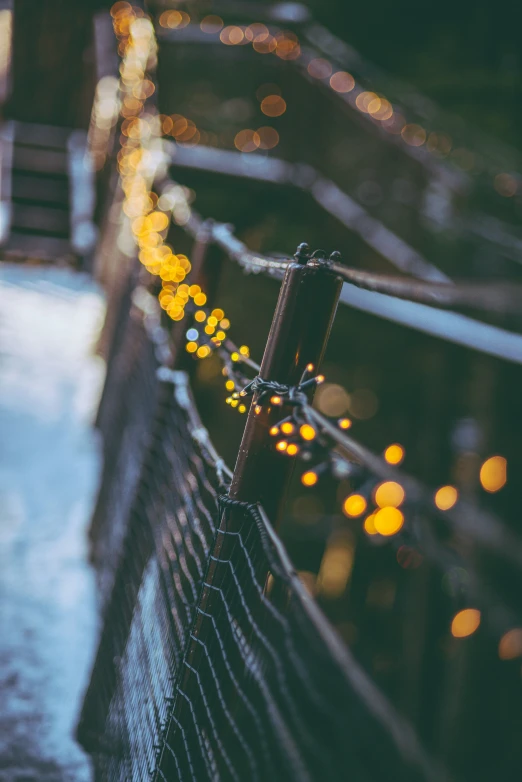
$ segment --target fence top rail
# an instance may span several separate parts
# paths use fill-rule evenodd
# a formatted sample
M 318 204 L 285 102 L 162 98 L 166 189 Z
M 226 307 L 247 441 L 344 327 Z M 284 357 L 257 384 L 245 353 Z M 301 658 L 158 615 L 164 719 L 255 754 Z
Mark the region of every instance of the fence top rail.
M 477 320 L 459 313 L 445 312 L 422 301 L 437 302 L 438 306 L 482 306 L 491 305 L 492 312 L 520 312 L 519 299 L 522 294 L 520 286 L 496 285 L 492 287 L 486 283 L 418 283 L 410 278 L 394 278 L 341 266 L 343 275 L 350 276 L 350 283 L 343 286 L 340 302 L 353 308 L 446 341 L 516 364 L 522 364 L 522 335 Z M 205 241 L 218 245 L 232 261 L 238 263 L 247 273 L 263 273 L 281 280 L 291 258 L 276 258 L 254 253 L 235 236 L 232 225 L 203 219 L 185 203 L 190 210 L 189 218 L 175 223 L 194 238 L 204 234 Z M 506 292 L 509 303 L 502 309 L 504 292 Z M 176 186 L 172 181 L 167 180 L 162 187 Z M 408 294 L 415 294 L 419 299 L 413 302 Z M 394 295 L 386 294 L 393 287 Z

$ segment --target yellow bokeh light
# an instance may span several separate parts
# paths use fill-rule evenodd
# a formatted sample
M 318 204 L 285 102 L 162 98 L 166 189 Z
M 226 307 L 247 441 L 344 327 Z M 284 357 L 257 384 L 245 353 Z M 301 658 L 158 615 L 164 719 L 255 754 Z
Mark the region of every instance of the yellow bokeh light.
M 352 427 L 352 421 L 348 418 L 343 418 L 339 420 L 338 424 L 341 429 L 346 430 Z
M 244 129 L 237 133 L 234 139 L 234 144 L 239 151 L 247 153 L 253 152 L 260 147 L 261 140 L 257 132 L 251 129 Z
M 407 124 L 402 128 L 401 135 L 405 142 L 412 146 L 417 147 L 421 146 L 425 143 L 427 135 L 426 132 L 422 126 L 415 124 Z
M 395 481 L 387 481 L 380 484 L 375 490 L 374 498 L 377 506 L 381 508 L 388 507 L 388 506 L 396 508 L 402 504 L 405 494 L 403 487 Z
M 436 506 L 441 510 L 447 510 L 453 507 L 457 501 L 458 497 L 458 492 L 455 487 L 448 485 L 440 488 L 436 491 L 434 499 Z
M 194 298 L 194 303 L 198 306 L 204 306 L 207 300 L 206 294 L 202 293 L 198 293 Z
M 220 321 L 222 320 L 224 316 L 224 311 L 221 309 L 217 308 L 212 310 L 211 315 L 212 317 L 216 318 L 216 321 Z
M 222 18 L 216 15 L 208 15 L 201 20 L 200 27 L 202 31 L 207 34 L 214 34 L 220 31 L 223 27 L 224 23 Z
M 299 448 L 296 444 L 292 443 L 288 445 L 287 451 L 288 455 L 292 456 L 297 454 L 299 450 Z
M 301 436 L 304 440 L 309 441 L 313 440 L 316 436 L 316 431 L 311 425 L 307 424 L 303 424 L 300 428 L 299 432 Z
M 205 312 L 200 310 L 195 313 L 194 317 L 197 322 L 202 322 L 206 320 L 206 316 Z
M 343 504 L 343 512 L 349 517 L 356 517 L 362 515 L 365 511 L 367 507 L 367 501 L 362 495 L 356 494 L 352 494 L 346 498 Z
M 374 525 L 377 532 L 384 536 L 390 536 L 396 534 L 402 527 L 404 523 L 404 515 L 398 508 L 387 506 L 376 512 L 374 519 Z
M 211 351 L 209 347 L 204 345 L 204 346 L 199 347 L 197 351 L 197 356 L 200 358 L 205 358 L 210 355 Z
M 312 60 L 311 60 L 307 68 L 308 74 L 314 78 L 321 79 L 329 78 L 331 76 L 333 68 L 330 62 L 323 58 L 317 58 Z
M 279 441 L 276 445 L 277 450 L 278 450 L 282 452 L 287 450 L 288 445 L 286 441 Z
M 196 342 L 187 342 L 186 348 L 187 352 L 192 353 L 196 352 L 198 348 L 198 346 Z
M 261 102 L 261 110 L 266 116 L 273 117 L 278 117 L 285 113 L 287 106 L 286 101 L 279 95 L 274 94 L 265 97 Z
M 348 72 L 340 71 L 331 76 L 330 81 L 330 85 L 333 90 L 339 93 L 347 93 L 353 90 L 355 83 L 354 78 Z
M 481 615 L 478 609 L 469 608 L 459 611 L 453 618 L 451 625 L 451 632 L 454 637 L 461 638 L 472 635 L 479 627 L 481 619 Z
M 318 482 L 318 476 L 315 472 L 311 471 L 306 471 L 301 477 L 301 481 L 304 486 L 310 487 L 314 485 Z
M 285 434 L 289 434 L 293 433 L 294 429 L 295 429 L 294 424 L 288 421 L 284 422 L 281 426 L 281 431 Z
M 369 535 L 374 535 L 378 533 L 375 527 L 375 512 L 366 518 L 364 522 L 364 531 Z
M 480 481 L 483 488 L 488 492 L 493 493 L 500 490 L 507 483 L 507 462 L 504 457 L 496 455 L 489 458 L 484 462 L 480 470 Z
M 235 385 L 234 381 L 230 380 L 228 380 L 225 384 L 226 389 L 230 391 L 233 391 L 235 387 Z
M 505 633 L 500 640 L 498 650 L 500 659 L 505 660 L 511 660 L 522 656 L 522 628 L 513 628 Z
M 386 448 L 384 453 L 384 457 L 387 462 L 392 465 L 399 465 L 403 461 L 405 453 L 404 449 L 401 445 L 397 444 L 392 444 Z

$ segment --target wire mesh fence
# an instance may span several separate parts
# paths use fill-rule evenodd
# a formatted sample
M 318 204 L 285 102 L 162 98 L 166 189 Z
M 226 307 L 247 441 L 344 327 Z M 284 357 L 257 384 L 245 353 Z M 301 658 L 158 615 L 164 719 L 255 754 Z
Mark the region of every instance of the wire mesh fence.
M 144 458 L 151 436 L 151 429 L 159 398 L 157 374 L 158 360 L 154 344 L 147 331 L 143 312 L 128 294 L 122 303 L 122 309 L 111 349 L 112 355 L 98 415 L 98 424 L 103 436 L 104 468 L 90 530 L 91 556 L 96 565 L 102 601 L 106 600 L 110 592 L 124 539 L 130 511 L 139 479 Z
M 149 294 L 138 287 L 130 298 L 124 337 L 113 352 L 114 366 L 108 374 L 104 400 L 105 471 L 91 534 L 105 608 L 102 636 L 79 727 L 78 737 L 94 758 L 97 780 L 255 779 L 344 779 L 348 767 L 361 779 L 435 780 L 447 778 L 427 757 L 410 727 L 402 720 L 340 642 L 300 582 L 261 507 L 229 501 L 224 493 L 231 474 L 215 451 L 198 416 L 186 374 L 161 365 L 160 357 L 167 357 L 166 338 Z
M 172 709 L 154 780 L 190 779 L 283 780 L 345 779 L 348 771 L 358 779 L 441 779 L 445 776 L 425 757 L 412 732 L 393 711 L 337 639 L 302 586 L 261 508 L 225 501 L 225 508 L 209 562 L 209 568 L 184 660 L 178 674 Z
M 172 676 L 180 662 L 185 638 L 192 620 L 215 526 L 216 499 L 220 486 L 219 472 L 208 465 L 214 459 L 191 436 L 195 414 L 183 375 L 179 372 L 174 390 L 171 382 L 161 383 L 160 398 L 153 426 L 153 435 L 130 512 L 123 550 L 114 577 L 114 583 L 105 614 L 103 631 L 79 729 L 80 739 L 94 754 L 98 774 L 101 779 L 145 779 L 153 769 L 155 751 L 166 716 Z M 127 491 L 120 482 L 114 486 L 114 493 Z

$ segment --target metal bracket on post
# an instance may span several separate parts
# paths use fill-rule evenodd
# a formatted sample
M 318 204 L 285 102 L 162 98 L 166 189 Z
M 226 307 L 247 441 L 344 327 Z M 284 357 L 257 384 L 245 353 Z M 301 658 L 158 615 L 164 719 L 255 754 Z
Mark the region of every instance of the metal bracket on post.
M 343 283 L 329 268 L 331 261 L 318 255 L 326 256 L 320 251 L 311 255 L 307 245 L 303 244 L 298 247 L 294 263 L 290 264 L 285 274 L 261 366 L 260 375 L 265 380 L 272 380 L 289 386 L 296 385 L 307 365 L 312 364 L 317 372 L 323 358 Z M 264 407 L 259 415 L 255 415 L 256 397 L 253 398 L 235 468 L 230 493 L 230 498 L 246 502 L 260 502 L 274 523 L 278 517 L 294 462 L 276 451 L 268 430 L 284 416 L 284 409 Z

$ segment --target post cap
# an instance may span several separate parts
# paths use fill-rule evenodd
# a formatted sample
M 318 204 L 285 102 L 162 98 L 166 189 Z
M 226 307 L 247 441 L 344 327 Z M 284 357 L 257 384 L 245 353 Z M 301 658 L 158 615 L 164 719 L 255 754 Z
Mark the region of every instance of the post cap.
M 309 259 L 310 249 L 308 243 L 301 243 L 297 248 L 297 250 L 294 257 L 298 264 L 306 265 Z

